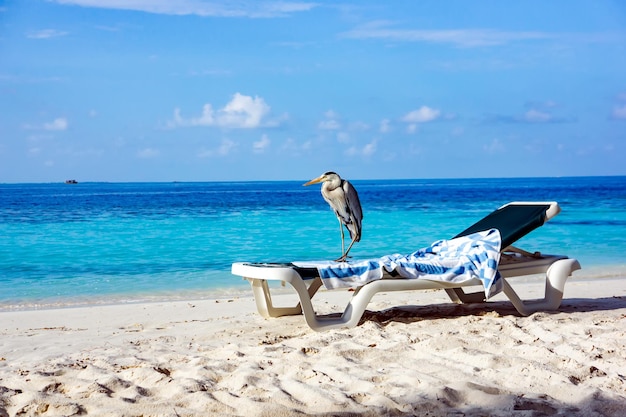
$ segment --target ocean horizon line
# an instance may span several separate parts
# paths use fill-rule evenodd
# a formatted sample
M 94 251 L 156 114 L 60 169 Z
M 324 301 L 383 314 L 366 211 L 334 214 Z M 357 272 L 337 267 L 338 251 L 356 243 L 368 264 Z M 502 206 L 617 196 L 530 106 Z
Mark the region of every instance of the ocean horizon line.
M 60 184 L 72 185 L 85 184 L 169 184 L 176 183 L 191 184 L 196 183 L 200 184 L 213 183 L 268 183 L 308 181 L 311 178 L 293 179 L 237 179 L 229 180 L 225 179 L 205 180 L 152 180 L 148 181 L 136 180 L 125 181 L 107 180 L 80 180 L 74 178 L 54 181 L 29 181 L 7 182 L 0 182 L 0 185 L 37 185 Z M 531 179 L 535 180 L 542 179 L 569 179 L 598 178 L 615 178 L 626 177 L 626 174 L 602 175 L 579 175 L 547 176 L 543 175 L 535 176 L 520 176 L 470 177 L 432 177 L 410 178 L 373 178 L 345 177 L 351 181 L 367 182 L 368 181 L 434 181 L 465 180 L 469 181 L 478 180 L 516 180 Z M 74 183 L 66 183 L 69 181 L 77 181 Z

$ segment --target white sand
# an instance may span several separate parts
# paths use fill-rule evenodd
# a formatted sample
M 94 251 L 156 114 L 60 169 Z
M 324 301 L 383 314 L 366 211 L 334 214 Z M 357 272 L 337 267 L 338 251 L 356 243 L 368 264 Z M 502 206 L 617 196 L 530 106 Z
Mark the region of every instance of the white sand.
M 428 416 L 451 415 L 539 416 L 543 415 L 626 416 L 626 278 L 585 281 L 581 270 L 566 286 L 565 299 L 559 311 L 519 317 L 508 303 L 496 301 L 486 306 L 460 306 L 449 303 L 443 291 L 393 293 L 375 297 L 366 318 L 357 328 L 316 333 L 309 329 L 301 316 L 265 320 L 256 313 L 252 298 L 124 305 L 0 313 L 0 416 L 62 416 L 81 415 L 108 416 L 264 416 L 321 415 L 345 416 L 412 415 Z M 317 294 L 319 310 L 326 312 L 344 302 L 347 291 Z M 538 294 L 540 287 L 526 283 L 520 286 L 526 294 Z

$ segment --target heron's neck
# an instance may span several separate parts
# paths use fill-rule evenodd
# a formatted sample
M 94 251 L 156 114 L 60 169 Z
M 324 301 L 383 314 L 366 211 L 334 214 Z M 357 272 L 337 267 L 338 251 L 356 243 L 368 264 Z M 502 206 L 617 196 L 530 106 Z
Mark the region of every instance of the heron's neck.
M 336 178 L 338 179 L 333 179 L 324 183 L 323 186 L 326 190 L 331 191 L 340 187 L 341 187 L 343 181 L 344 180 Z

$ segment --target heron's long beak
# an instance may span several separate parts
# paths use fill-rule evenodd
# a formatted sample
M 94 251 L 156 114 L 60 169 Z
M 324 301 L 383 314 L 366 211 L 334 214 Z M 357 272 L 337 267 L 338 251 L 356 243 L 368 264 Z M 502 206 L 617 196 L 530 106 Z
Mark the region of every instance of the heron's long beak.
M 303 186 L 307 186 L 318 183 L 322 182 L 324 180 L 324 176 L 323 175 L 321 176 L 316 178 L 309 181 L 304 184 L 303 185 Z

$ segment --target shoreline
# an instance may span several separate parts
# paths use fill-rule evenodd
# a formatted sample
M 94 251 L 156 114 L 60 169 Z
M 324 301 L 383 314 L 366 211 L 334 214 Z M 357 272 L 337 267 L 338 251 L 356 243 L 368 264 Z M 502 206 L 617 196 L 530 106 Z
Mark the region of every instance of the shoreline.
M 246 284 L 239 287 L 232 287 L 210 290 L 200 290 L 196 291 L 186 290 L 172 293 L 164 294 L 164 291 L 156 291 L 147 293 L 131 294 L 110 294 L 98 296 L 64 297 L 59 297 L 52 299 L 42 300 L 38 302 L 34 300 L 29 302 L 0 302 L 0 314 L 7 312 L 34 311 L 110 306 L 123 305 L 197 301 L 208 300 L 224 300 L 251 296 L 250 286 Z
M 187 289 L 175 291 L 164 290 L 136 293 L 123 293 L 94 296 L 57 297 L 45 299 L 18 301 L 0 301 L 0 314 L 8 312 L 54 310 L 55 309 L 77 308 L 165 302 L 190 302 L 204 300 L 223 300 L 243 298 L 252 296 L 252 292 L 248 283 L 242 282 L 238 285 L 208 289 L 193 290 Z M 598 265 L 586 266 L 582 264 L 582 269 L 577 271 L 568 279 L 568 283 L 575 281 L 620 279 L 626 275 L 626 264 Z M 524 277 L 517 277 L 511 282 L 524 283 L 544 280 L 542 276 L 535 275 Z M 280 294 L 290 294 L 293 290 L 287 286 L 283 288 L 277 288 L 273 292 Z M 233 276 L 233 281 L 244 280 L 237 276 Z

